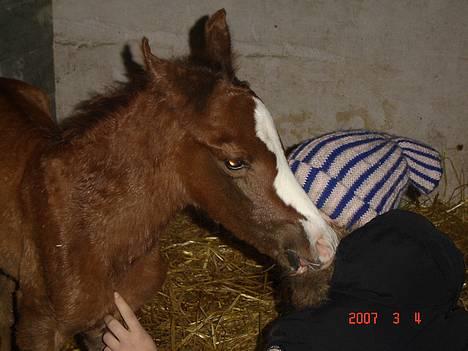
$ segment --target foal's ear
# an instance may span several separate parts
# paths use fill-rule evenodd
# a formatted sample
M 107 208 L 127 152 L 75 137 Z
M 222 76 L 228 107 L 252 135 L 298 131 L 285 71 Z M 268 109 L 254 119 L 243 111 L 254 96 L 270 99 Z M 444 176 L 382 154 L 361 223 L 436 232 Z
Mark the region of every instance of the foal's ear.
M 143 37 L 141 46 L 145 67 L 147 72 L 151 73 L 155 78 L 161 78 L 164 74 L 165 64 L 166 62 L 164 60 L 160 59 L 152 54 L 150 46 L 147 38 Z
M 226 12 L 224 9 L 220 9 L 208 19 L 205 25 L 205 32 L 206 54 L 208 58 L 213 64 L 218 65 L 224 71 L 229 74 L 233 74 L 231 43 L 230 32 L 226 20 Z
M 233 75 L 232 56 L 230 32 L 226 20 L 226 12 L 224 9 L 220 9 L 206 20 L 204 31 L 205 41 L 205 51 L 204 55 L 211 65 L 231 76 Z

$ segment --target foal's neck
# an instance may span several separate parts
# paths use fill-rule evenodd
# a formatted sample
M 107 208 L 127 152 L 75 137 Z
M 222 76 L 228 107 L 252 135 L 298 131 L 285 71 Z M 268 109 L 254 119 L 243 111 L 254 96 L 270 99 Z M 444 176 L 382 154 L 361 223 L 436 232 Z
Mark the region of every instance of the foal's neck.
M 81 135 L 72 140 L 74 154 L 85 168 L 77 175 L 81 182 L 85 176 L 96 182 L 92 188 L 97 200 L 89 206 L 99 207 L 107 203 L 114 208 L 109 211 L 107 223 L 111 223 L 109 231 L 121 233 L 123 241 L 125 236 L 131 234 L 133 240 L 140 241 L 133 236 L 140 236 L 141 241 L 153 236 L 155 231 L 161 230 L 175 212 L 183 207 L 185 202 L 182 188 L 179 183 L 175 171 L 175 165 L 177 150 L 177 138 L 181 131 L 177 125 L 176 118 L 164 109 L 164 102 L 158 102 L 156 97 L 148 90 L 142 90 L 131 97 L 124 106 L 117 108 Z

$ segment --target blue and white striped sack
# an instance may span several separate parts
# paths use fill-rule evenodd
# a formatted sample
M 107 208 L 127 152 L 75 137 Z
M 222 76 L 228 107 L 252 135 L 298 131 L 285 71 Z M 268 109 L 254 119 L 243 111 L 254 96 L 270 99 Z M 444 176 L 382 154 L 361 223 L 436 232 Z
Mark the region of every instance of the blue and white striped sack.
M 428 145 L 409 139 L 376 132 L 361 130 L 349 130 L 330 133 L 304 142 L 291 151 L 288 158 L 290 167 L 298 180 L 315 205 L 340 226 L 349 230 L 354 230 L 362 226 L 375 217 L 397 207 L 402 196 L 410 183 L 423 194 L 428 194 L 437 187 L 442 175 L 441 159 L 439 153 Z

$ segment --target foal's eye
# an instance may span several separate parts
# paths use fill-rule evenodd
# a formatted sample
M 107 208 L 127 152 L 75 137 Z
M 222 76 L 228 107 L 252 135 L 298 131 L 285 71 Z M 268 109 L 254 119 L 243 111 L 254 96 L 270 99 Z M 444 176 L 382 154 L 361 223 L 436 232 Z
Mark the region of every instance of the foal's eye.
M 228 159 L 224 161 L 225 166 L 230 170 L 234 170 L 233 171 L 242 169 L 243 168 L 247 165 L 246 164 L 245 162 L 241 160 L 236 160 Z

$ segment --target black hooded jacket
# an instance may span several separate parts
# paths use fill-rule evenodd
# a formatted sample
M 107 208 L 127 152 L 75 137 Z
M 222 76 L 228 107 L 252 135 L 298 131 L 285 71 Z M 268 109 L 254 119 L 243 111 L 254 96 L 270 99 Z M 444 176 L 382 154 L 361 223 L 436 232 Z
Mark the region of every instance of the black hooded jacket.
M 340 243 L 337 252 L 329 302 L 319 308 L 302 310 L 283 317 L 276 321 L 266 335 L 266 349 L 288 351 L 376 350 L 429 351 L 433 350 L 456 351 L 468 351 L 468 313 L 456 306 L 464 280 L 465 267 L 462 254 L 446 236 L 441 233 L 424 217 L 407 211 L 395 210 L 377 217 L 366 225 L 352 233 Z

